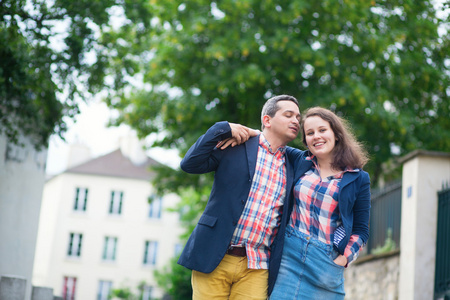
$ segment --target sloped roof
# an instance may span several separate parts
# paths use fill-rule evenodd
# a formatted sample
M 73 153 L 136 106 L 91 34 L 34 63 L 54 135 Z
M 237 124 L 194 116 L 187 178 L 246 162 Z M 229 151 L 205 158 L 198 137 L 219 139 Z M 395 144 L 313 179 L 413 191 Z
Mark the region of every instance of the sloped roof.
M 118 149 L 108 154 L 91 160 L 79 165 L 66 170 L 65 173 L 72 173 L 119 177 L 149 180 L 155 173 L 149 170 L 149 167 L 161 165 L 160 163 L 150 158 L 148 158 L 146 162 L 141 165 L 136 165 L 128 158 L 123 155 L 120 149 Z

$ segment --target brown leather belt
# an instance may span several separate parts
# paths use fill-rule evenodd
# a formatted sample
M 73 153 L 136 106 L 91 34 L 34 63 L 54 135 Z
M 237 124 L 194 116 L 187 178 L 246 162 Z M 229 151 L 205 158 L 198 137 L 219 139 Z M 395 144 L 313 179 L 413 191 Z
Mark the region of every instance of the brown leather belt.
M 248 256 L 246 254 L 246 249 L 245 247 L 237 246 L 230 246 L 227 251 L 226 254 L 232 255 L 233 256 L 244 257 Z

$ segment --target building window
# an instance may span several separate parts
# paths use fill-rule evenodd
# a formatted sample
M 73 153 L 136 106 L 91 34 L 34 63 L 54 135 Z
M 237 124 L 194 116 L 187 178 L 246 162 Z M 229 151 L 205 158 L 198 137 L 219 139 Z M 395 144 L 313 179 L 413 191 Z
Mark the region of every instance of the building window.
M 112 282 L 110 281 L 106 281 L 100 280 L 102 281 L 99 281 L 98 291 L 97 300 L 108 300 L 110 297 L 110 295 L 112 287 Z
M 122 211 L 122 204 L 123 196 L 123 192 L 116 191 L 112 191 L 111 194 L 111 198 L 109 210 L 109 214 L 115 214 L 120 215 Z
M 145 244 L 145 249 L 144 258 L 144 262 L 143 260 L 144 265 L 152 265 L 152 266 L 156 265 L 156 259 L 158 243 L 155 241 L 146 241 Z
M 190 209 L 188 206 L 183 206 L 183 208 L 182 206 L 180 210 L 179 208 L 179 220 L 182 221 L 183 221 L 185 216 L 189 215 Z
M 83 235 L 78 233 L 70 233 L 69 242 L 68 253 L 67 251 L 68 256 L 75 257 L 80 257 L 81 253 L 82 241 Z
M 64 277 L 64 279 L 62 295 L 63 300 L 74 300 L 75 298 L 76 280 L 78 280 L 74 277 Z
M 103 260 L 111 261 L 115 261 L 116 256 L 117 238 L 115 237 L 107 237 L 109 236 L 105 237 L 104 249 L 102 259 L 103 257 Z
M 162 202 L 162 197 L 152 196 L 149 198 L 150 203 L 149 204 L 149 218 L 155 219 L 159 219 L 161 218 Z
M 144 285 L 142 291 L 142 296 L 141 300 L 149 300 L 153 299 L 152 296 L 153 288 L 152 286 Z
M 74 208 L 73 206 L 74 211 L 86 211 L 88 195 L 88 189 L 86 188 L 81 188 L 77 187 L 76 190 L 75 195 Z
M 183 249 L 183 245 L 177 243 L 176 245 L 175 243 L 175 252 L 174 250 L 175 256 L 179 256 L 181 253 Z

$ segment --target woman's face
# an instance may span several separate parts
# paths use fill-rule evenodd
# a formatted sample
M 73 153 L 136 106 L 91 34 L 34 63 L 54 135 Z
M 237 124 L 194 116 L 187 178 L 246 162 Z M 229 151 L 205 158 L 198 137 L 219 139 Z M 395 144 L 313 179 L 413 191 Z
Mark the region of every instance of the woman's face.
M 304 131 L 306 143 L 310 152 L 314 155 L 319 159 L 329 159 L 334 149 L 336 140 L 335 135 L 333 131 L 330 126 L 329 122 L 324 120 L 318 116 L 312 116 L 307 118 L 304 122 Z

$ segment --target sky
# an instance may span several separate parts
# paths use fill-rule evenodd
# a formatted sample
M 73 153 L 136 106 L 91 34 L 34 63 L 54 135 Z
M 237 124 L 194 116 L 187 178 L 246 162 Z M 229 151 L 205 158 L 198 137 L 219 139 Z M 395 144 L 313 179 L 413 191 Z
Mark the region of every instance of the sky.
M 70 144 L 78 143 L 87 146 L 90 150 L 93 158 L 98 157 L 113 151 L 119 147 L 119 139 L 133 133 L 130 127 L 123 125 L 119 127 L 108 127 L 107 124 L 109 119 L 113 113 L 103 101 L 92 99 L 86 105 L 85 101 L 79 104 L 81 112 L 75 119 L 76 123 L 69 119 L 66 120 L 69 128 L 64 135 L 66 142 L 54 134 L 50 139 L 47 159 L 46 174 L 53 175 L 60 173 L 66 169 L 69 152 Z M 146 152 L 150 157 L 160 162 L 168 165 L 174 168 L 178 167 L 180 160 L 177 150 L 170 150 L 159 148 L 155 148 Z

